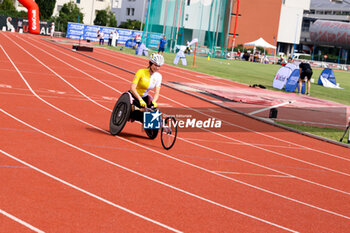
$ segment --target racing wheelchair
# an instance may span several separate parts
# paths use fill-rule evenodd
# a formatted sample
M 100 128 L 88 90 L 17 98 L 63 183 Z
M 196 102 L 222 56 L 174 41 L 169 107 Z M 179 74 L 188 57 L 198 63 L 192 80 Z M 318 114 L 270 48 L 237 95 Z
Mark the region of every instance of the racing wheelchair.
M 143 112 L 150 112 L 152 113 L 158 110 L 155 108 L 139 108 L 133 104 L 133 96 L 128 92 L 124 92 L 120 97 L 116 103 L 113 109 L 110 120 L 110 133 L 113 135 L 118 135 L 122 130 L 127 122 L 128 121 L 133 122 L 134 120 L 143 122 Z M 144 129 L 147 135 L 150 139 L 154 139 L 158 136 L 159 129 L 161 134 L 161 141 L 163 148 L 167 150 L 171 149 L 174 145 L 176 140 L 177 134 L 177 123 L 175 117 L 166 115 L 162 113 L 161 115 L 160 128 L 155 129 L 151 128 L 150 129 L 146 128 Z M 138 119 L 133 119 L 132 115 L 138 115 L 142 117 Z M 138 110 L 140 112 L 134 112 Z

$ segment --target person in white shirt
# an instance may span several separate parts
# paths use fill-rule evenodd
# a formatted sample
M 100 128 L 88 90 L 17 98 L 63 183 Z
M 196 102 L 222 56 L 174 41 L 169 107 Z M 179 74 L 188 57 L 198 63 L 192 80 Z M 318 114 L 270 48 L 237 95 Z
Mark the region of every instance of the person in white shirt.
M 112 42 L 113 46 L 117 47 L 119 36 L 119 34 L 117 30 L 115 30 L 113 34 L 113 40 L 115 40 L 115 42 Z
M 51 29 L 50 33 L 51 39 L 54 35 L 55 29 L 55 23 L 53 22 L 52 22 L 51 27 L 50 31 Z
M 102 30 L 100 33 L 99 41 L 99 45 L 104 45 L 104 34 Z

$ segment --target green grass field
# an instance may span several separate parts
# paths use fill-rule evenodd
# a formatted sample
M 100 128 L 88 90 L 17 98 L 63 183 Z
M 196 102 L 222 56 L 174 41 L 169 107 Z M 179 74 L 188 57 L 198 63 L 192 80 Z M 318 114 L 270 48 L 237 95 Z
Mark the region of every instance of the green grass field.
M 187 69 L 220 77 L 249 85 L 254 84 L 263 84 L 267 89 L 275 91 L 284 91 L 275 89 L 272 86 L 272 82 L 276 73 L 281 66 L 279 65 L 255 63 L 251 62 L 231 60 L 211 58 L 209 61 L 207 57 L 196 56 L 195 61 L 195 65 L 193 68 L 193 55 L 187 56 L 187 66 L 181 66 L 181 60 L 177 66 Z M 336 102 L 347 105 L 350 105 L 350 72 L 340 71 L 334 70 L 336 80 L 343 89 L 338 89 L 326 88 L 317 84 L 319 76 L 323 69 L 319 68 L 313 68 L 313 78 L 316 82 L 311 85 L 311 96 L 322 99 L 330 100 Z M 307 132 L 338 141 L 341 137 L 344 131 L 335 129 L 314 127 L 284 123 L 282 124 L 306 132 Z M 175 53 L 164 53 L 164 56 L 166 64 L 172 65 L 175 57 Z M 135 50 L 128 48 L 124 48 L 122 52 L 135 55 Z M 110 49 L 120 51 L 120 47 Z M 150 55 L 153 51 L 148 51 Z
M 275 122 L 282 125 L 287 126 L 292 128 L 297 129 L 301 131 L 306 132 L 323 137 L 331 139 L 337 141 L 341 140 L 340 139 L 343 135 L 345 130 L 336 129 L 332 128 L 322 128 L 309 126 L 292 124 L 279 122 Z M 348 137 L 348 133 L 346 133 L 345 138 L 344 136 L 343 142 L 347 142 Z

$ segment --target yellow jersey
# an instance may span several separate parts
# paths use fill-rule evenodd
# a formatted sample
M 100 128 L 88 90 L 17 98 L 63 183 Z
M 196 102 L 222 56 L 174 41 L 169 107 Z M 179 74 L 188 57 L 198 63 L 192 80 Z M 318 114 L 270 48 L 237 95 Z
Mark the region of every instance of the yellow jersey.
M 148 96 L 148 92 L 154 88 L 161 88 L 162 76 L 159 72 L 154 72 L 151 76 L 148 68 L 144 69 L 142 69 L 138 70 L 133 79 L 132 83 L 133 83 L 137 84 L 136 89 L 137 93 L 142 97 Z

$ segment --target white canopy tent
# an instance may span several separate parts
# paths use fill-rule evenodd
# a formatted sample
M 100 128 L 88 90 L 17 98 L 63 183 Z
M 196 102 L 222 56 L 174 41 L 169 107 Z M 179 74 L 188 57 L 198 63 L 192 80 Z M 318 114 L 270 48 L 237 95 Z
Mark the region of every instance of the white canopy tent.
M 264 53 L 266 53 L 265 50 L 266 48 L 270 48 L 275 50 L 276 48 L 276 46 L 274 46 L 265 41 L 264 39 L 260 37 L 259 39 L 254 41 L 245 43 L 244 45 L 251 46 L 259 47 L 263 47 L 264 49 Z M 274 51 L 274 56 L 276 55 Z
M 251 46 L 259 47 L 268 48 L 276 49 L 276 47 L 272 45 L 267 42 L 262 38 L 260 37 L 259 39 L 254 41 L 245 43 L 244 45 Z

